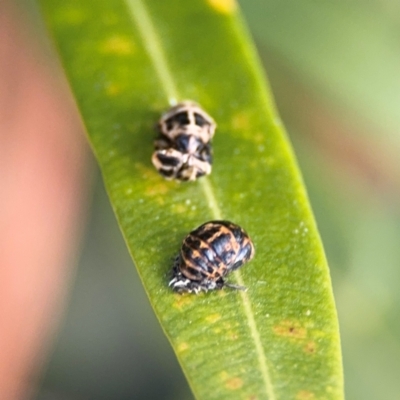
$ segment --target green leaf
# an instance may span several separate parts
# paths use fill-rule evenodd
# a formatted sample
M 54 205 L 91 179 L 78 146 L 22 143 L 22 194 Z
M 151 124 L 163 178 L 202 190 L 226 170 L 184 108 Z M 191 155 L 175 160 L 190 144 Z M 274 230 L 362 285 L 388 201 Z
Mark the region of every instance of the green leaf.
M 338 327 L 327 264 L 298 169 L 256 58 L 235 3 L 227 0 L 172 0 L 168 1 L 118 0 L 103 2 L 92 0 L 42 0 L 43 10 L 60 52 L 70 82 L 103 174 L 108 192 L 126 241 L 156 314 L 175 351 L 197 399 L 343 399 L 343 387 Z M 176 295 L 167 287 L 168 275 L 183 238 L 191 230 L 210 219 L 228 219 L 242 226 L 252 237 L 256 250 L 256 258 L 231 277 L 231 281 L 247 287 L 247 292 L 226 290 L 193 295 Z M 166 182 L 154 169 L 150 160 L 155 136 L 154 125 L 171 102 L 190 98 L 200 103 L 217 120 L 218 126 L 214 142 L 214 162 L 212 176 L 190 183 Z

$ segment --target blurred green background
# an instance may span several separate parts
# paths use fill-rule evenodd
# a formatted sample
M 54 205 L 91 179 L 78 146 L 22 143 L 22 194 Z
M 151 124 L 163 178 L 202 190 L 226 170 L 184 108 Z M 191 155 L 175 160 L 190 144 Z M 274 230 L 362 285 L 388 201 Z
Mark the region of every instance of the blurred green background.
M 311 0 L 241 0 L 242 9 L 270 80 L 277 104 L 297 154 L 330 264 L 341 329 L 347 399 L 379 400 L 400 398 L 400 289 L 400 213 L 398 205 L 400 192 L 400 73 L 400 2 L 393 0 L 345 1 Z M 76 278 L 66 314 L 38 395 L 39 400 L 55 399 L 65 400 L 192 399 L 190 391 L 169 345 L 156 321 L 132 264 L 108 202 L 98 173 L 92 207 Z

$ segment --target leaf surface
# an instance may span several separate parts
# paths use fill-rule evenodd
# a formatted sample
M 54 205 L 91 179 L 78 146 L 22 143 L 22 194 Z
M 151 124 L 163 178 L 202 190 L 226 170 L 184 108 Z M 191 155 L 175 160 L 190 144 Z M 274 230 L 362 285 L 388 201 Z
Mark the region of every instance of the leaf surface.
M 300 175 L 254 51 L 234 2 L 226 0 L 193 1 L 117 0 L 110 2 L 41 0 L 43 10 L 59 51 L 101 169 L 111 201 L 130 251 L 157 316 L 175 351 L 197 399 L 262 399 L 277 400 L 342 399 L 343 388 L 338 327 L 327 264 Z M 229 280 L 248 287 L 248 292 L 225 290 L 194 295 L 175 295 L 167 286 L 169 272 L 184 236 L 199 225 L 211 219 L 227 219 L 239 224 L 250 234 L 256 249 L 255 259 L 232 275 Z M 157 173 L 150 161 L 155 135 L 154 124 L 171 103 L 186 99 L 198 101 L 219 124 L 214 140 L 214 162 L 212 175 L 193 183 L 167 182 Z

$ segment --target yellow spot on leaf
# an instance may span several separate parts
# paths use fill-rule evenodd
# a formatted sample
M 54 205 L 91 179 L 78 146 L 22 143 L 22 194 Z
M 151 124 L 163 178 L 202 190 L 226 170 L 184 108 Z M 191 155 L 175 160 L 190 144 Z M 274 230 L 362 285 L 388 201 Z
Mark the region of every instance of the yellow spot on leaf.
M 115 84 L 111 83 L 107 85 L 105 89 L 107 95 L 111 96 L 115 96 L 121 92 L 121 90 L 119 86 Z
M 169 189 L 170 189 L 167 185 L 167 184 L 163 182 L 160 182 L 156 184 L 151 184 L 150 186 L 145 189 L 145 195 L 150 197 L 161 196 L 159 195 L 163 196 L 168 193 Z M 161 200 L 163 200 L 162 197 Z M 163 201 L 162 201 L 163 203 L 165 202 Z
M 258 164 L 259 160 L 254 160 L 250 162 L 249 165 L 250 167 L 254 169 L 258 168 Z
M 100 51 L 105 54 L 127 55 L 133 53 L 134 49 L 134 45 L 130 39 L 120 36 L 112 36 L 103 42 L 100 47 Z
M 331 386 L 330 385 L 326 386 L 326 392 L 328 393 L 332 393 L 334 390 L 335 389 Z
M 147 181 L 149 183 L 145 190 L 145 195 L 154 199 L 160 204 L 164 204 L 164 198 L 171 188 L 171 184 L 163 180 L 155 170 L 154 168 L 149 167 L 137 162 L 134 167 L 137 169 L 143 180 Z
M 226 330 L 231 329 L 232 325 L 228 322 L 225 322 L 223 325 L 224 329 Z
M 238 335 L 237 332 L 231 330 L 226 332 L 227 337 L 232 340 L 236 340 L 238 339 Z
M 273 328 L 275 333 L 278 335 L 295 339 L 302 339 L 306 338 L 307 332 L 305 328 L 301 327 L 299 323 L 296 321 L 292 321 L 286 320 L 284 321 L 283 321 L 278 325 Z
M 189 348 L 189 344 L 185 342 L 180 343 L 177 347 L 177 351 L 180 353 L 185 351 Z
M 233 13 L 236 9 L 237 7 L 236 0 L 208 0 L 208 2 L 212 8 L 213 8 L 219 12 L 225 14 L 229 14 Z
M 233 116 L 232 123 L 233 128 L 238 131 L 245 131 L 250 129 L 251 124 L 251 120 L 248 113 L 243 111 L 237 113 Z
M 173 212 L 179 214 L 183 214 L 187 212 L 187 207 L 183 204 L 176 203 L 171 206 Z
M 181 310 L 188 305 L 190 305 L 192 302 L 192 297 L 194 297 L 189 295 L 189 294 L 175 294 L 175 302 L 173 303 L 173 307 L 178 309 Z
M 261 144 L 265 142 L 265 135 L 261 132 L 259 132 L 254 134 L 253 138 L 256 143 Z
M 206 321 L 210 323 L 214 323 L 218 321 L 219 319 L 220 321 L 221 315 L 217 313 L 213 314 L 212 314 L 206 317 Z
M 225 380 L 224 381 L 229 377 L 229 374 L 225 371 L 221 371 L 220 376 L 221 380 Z
M 274 157 L 265 157 L 261 159 L 261 161 L 263 164 L 268 166 L 269 167 L 273 167 L 276 163 L 276 161 Z
M 312 392 L 304 390 L 300 391 L 299 391 L 296 396 L 296 400 L 314 400 L 315 398 L 315 394 Z

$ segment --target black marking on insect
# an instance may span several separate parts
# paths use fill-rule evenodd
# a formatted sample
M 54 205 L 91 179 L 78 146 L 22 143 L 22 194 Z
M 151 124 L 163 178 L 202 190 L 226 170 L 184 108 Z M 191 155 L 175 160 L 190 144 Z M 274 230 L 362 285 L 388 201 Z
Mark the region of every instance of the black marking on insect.
M 158 124 L 159 136 L 155 141 L 155 150 L 152 157 L 152 162 L 161 175 L 168 179 L 174 179 L 184 181 L 193 181 L 200 177 L 211 173 L 212 157 L 212 149 L 210 141 L 214 134 L 216 125 L 213 119 L 195 103 L 190 101 L 185 101 L 173 107 L 162 116 Z
M 213 119 L 197 104 L 191 101 L 184 101 L 171 108 L 164 114 L 162 116 L 158 124 L 158 128 L 161 134 L 174 141 L 177 135 L 184 133 L 191 135 L 195 137 L 204 143 L 208 143 L 212 138 L 215 131 L 216 125 Z
M 180 253 L 176 259 L 172 271 L 172 278 L 168 284 L 173 290 L 180 293 L 188 292 L 197 294 L 201 291 L 206 291 L 217 289 L 221 289 L 225 286 L 240 290 L 246 290 L 246 288 L 228 283 L 224 279 L 229 273 L 238 269 L 245 263 L 251 260 L 254 255 L 254 246 L 248 234 L 239 226 L 229 221 L 210 221 L 197 228 L 188 234 L 183 241 Z
M 208 145 L 205 145 L 199 153 L 195 155 L 193 154 L 182 152 L 173 148 L 169 148 L 155 151 L 152 157 L 152 162 L 162 176 L 163 176 L 167 179 L 174 179 L 182 181 L 192 181 L 211 172 L 211 166 L 212 158 L 211 151 Z

